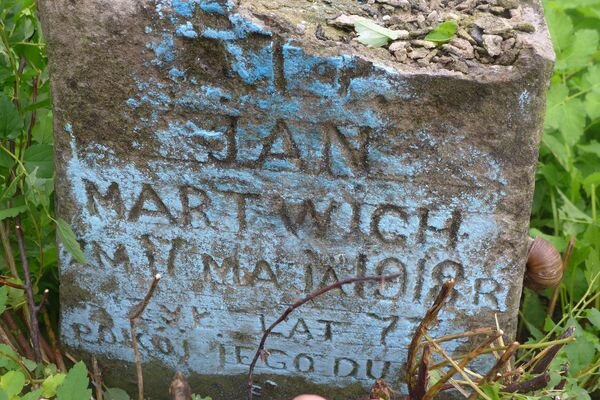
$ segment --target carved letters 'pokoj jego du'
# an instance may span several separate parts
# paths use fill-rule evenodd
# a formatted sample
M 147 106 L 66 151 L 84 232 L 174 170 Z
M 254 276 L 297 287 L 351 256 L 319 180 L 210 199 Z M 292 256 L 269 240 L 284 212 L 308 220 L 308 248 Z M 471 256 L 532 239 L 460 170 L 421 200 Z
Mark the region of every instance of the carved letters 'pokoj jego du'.
M 258 1 L 160 0 L 156 1 L 44 0 L 40 6 L 48 41 L 54 99 L 59 213 L 72 223 L 89 262 L 80 266 L 64 250 L 61 254 L 62 337 L 67 346 L 115 360 L 133 360 L 127 313 L 144 295 L 155 272 L 164 277 L 139 325 L 141 351 L 146 362 L 204 377 L 201 393 L 229 399 L 246 388 L 222 377 L 244 375 L 262 332 L 292 301 L 341 278 L 402 272 L 400 281 L 386 285 L 349 286 L 328 294 L 300 310 L 272 334 L 266 346 L 271 356 L 256 369 L 284 387 L 288 377 L 301 376 L 314 383 L 340 387 L 356 383 L 367 386 L 380 377 L 397 386 L 411 334 L 445 279 L 456 278 L 456 289 L 433 336 L 493 325 L 496 313 L 505 332 L 513 334 L 522 284 L 528 222 L 545 89 L 553 59 L 538 3 L 522 2 L 520 15 L 536 32 L 516 34 L 523 48 L 512 66 L 473 63 L 467 74 L 437 67 L 400 64 L 385 50 L 326 40 L 314 31 L 340 10 L 352 15 L 359 2 Z M 172 373 L 147 367 L 149 385 L 167 382 Z

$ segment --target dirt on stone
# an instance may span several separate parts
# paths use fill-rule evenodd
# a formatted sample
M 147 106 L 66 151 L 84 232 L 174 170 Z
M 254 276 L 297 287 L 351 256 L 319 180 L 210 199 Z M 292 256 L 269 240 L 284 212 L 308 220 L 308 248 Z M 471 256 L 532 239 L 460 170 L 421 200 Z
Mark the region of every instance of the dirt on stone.
M 397 61 L 403 63 L 415 63 L 421 67 L 436 66 L 468 73 L 471 68 L 476 68 L 483 64 L 511 66 L 518 57 L 523 45 L 518 33 L 532 33 L 535 29 L 534 25 L 522 21 L 522 2 L 515 0 L 371 0 L 356 2 L 356 14 L 341 14 L 328 20 L 326 24 L 347 31 L 346 41 L 354 40 L 354 23 L 360 19 L 367 19 L 381 26 L 397 32 L 408 32 L 398 36 L 402 39 L 391 42 L 387 48 Z M 458 23 L 458 29 L 453 38 L 446 43 L 440 44 L 425 40 L 426 36 L 442 22 L 453 20 Z
M 316 0 L 309 2 L 310 6 L 295 6 L 295 15 L 286 8 L 292 8 L 281 0 L 254 0 L 248 4 L 255 12 L 260 8 L 266 13 L 276 10 L 287 17 L 299 29 L 292 29 L 304 36 L 313 34 L 317 40 L 343 43 L 353 46 L 365 46 L 358 42 L 354 24 L 359 20 L 366 20 L 399 33 L 399 39 L 378 50 L 386 59 L 421 68 L 454 70 L 467 74 L 489 65 L 513 66 L 525 44 L 523 38 L 535 33 L 536 28 L 529 17 L 533 6 L 532 2 L 521 0 Z M 443 43 L 436 43 L 426 40 L 426 36 L 444 22 L 453 20 L 457 22 L 458 30 L 451 40 Z

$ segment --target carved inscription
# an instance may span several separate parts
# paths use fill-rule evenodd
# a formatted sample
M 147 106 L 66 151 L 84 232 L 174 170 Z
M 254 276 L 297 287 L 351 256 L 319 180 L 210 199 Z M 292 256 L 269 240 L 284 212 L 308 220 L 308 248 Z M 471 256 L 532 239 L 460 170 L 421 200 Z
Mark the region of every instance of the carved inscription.
M 386 70 L 346 56 L 312 56 L 238 15 L 234 19 L 219 2 L 181 2 L 176 10 L 160 6 L 161 18 L 183 13 L 145 28 L 150 33 L 147 50 L 156 57 L 148 65 L 157 67 L 151 78 L 140 77 L 127 104 L 124 121 L 135 121 L 131 139 L 115 139 L 115 143 L 88 143 L 75 126 L 64 127 L 74 153 L 66 168 L 75 204 L 78 227 L 89 265 L 82 267 L 67 257 L 63 270 L 78 273 L 76 284 L 94 295 L 64 311 L 62 321 L 66 342 L 118 358 L 132 359 L 127 311 L 142 299 L 152 275 L 160 272 L 164 277 L 138 326 L 138 343 L 143 356 L 157 355 L 167 367 L 203 374 L 237 375 L 246 373 L 261 335 L 289 305 L 311 293 L 348 277 L 400 274 L 394 282 L 345 285 L 304 306 L 271 332 L 267 348 L 269 356 L 257 366 L 257 373 L 303 376 L 318 383 L 346 385 L 359 382 L 368 387 L 377 378 L 394 381 L 401 377 L 408 339 L 445 280 L 452 278 L 457 282 L 438 329 L 441 334 L 451 333 L 454 318 L 487 316 L 506 311 L 511 289 L 498 271 L 511 271 L 510 262 L 486 253 L 498 236 L 498 199 L 504 191 L 496 161 L 476 146 L 465 142 L 447 120 L 413 121 L 409 114 L 422 99 L 404 89 L 404 81 Z M 176 33 L 193 14 L 197 42 L 184 35 L 169 37 L 167 25 L 177 20 Z

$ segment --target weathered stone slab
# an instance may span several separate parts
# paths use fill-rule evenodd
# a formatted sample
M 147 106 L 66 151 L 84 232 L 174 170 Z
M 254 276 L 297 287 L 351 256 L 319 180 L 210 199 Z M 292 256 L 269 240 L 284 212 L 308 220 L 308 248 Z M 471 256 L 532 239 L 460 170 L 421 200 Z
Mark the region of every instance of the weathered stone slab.
M 495 313 L 509 336 L 514 333 L 525 261 L 527 229 L 546 85 L 553 57 L 538 3 L 523 2 L 520 15 L 536 32 L 515 34 L 523 46 L 513 65 L 478 64 L 465 73 L 398 63 L 389 51 L 327 40 L 315 33 L 328 17 L 358 7 L 358 2 L 254 1 L 163 0 L 157 1 L 43 0 L 40 5 L 48 42 L 54 96 L 59 213 L 73 224 L 89 261 L 78 265 L 65 251 L 61 255 L 62 334 L 65 345 L 116 360 L 133 361 L 127 313 L 144 295 L 155 272 L 164 277 L 139 326 L 140 344 L 144 361 L 213 378 L 200 392 L 214 397 L 237 390 L 223 387 L 224 377 L 245 374 L 264 328 L 297 298 L 344 277 L 402 272 L 402 280 L 388 285 L 352 286 L 330 293 L 296 313 L 268 339 L 269 358 L 256 369 L 274 380 L 298 377 L 337 388 L 357 383 L 366 387 L 381 376 L 398 387 L 411 334 L 445 279 L 456 278 L 456 290 L 433 336 L 494 324 Z M 163 371 L 147 380 L 166 384 L 171 374 Z M 284 388 L 272 398 L 283 398 Z

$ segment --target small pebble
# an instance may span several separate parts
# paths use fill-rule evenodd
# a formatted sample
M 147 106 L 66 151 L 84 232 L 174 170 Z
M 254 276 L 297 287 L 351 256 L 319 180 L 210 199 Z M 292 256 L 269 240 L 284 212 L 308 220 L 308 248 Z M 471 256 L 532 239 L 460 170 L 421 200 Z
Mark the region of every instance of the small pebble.
M 515 28 L 513 29 L 529 33 L 531 33 L 535 32 L 535 26 L 529 23 L 518 23 L 512 26 Z
M 475 26 L 479 27 L 484 33 L 492 35 L 497 35 L 501 34 L 506 33 L 512 30 L 512 26 L 503 18 L 491 15 L 486 15 L 479 18 L 474 21 Z
M 438 11 L 434 10 L 427 16 L 426 21 L 431 25 L 436 25 L 439 23 L 440 17 Z
M 414 59 L 419 59 L 427 57 L 430 51 L 428 49 L 421 47 L 417 47 L 419 48 L 413 48 L 411 52 L 408 55 L 409 58 Z
M 329 25 L 341 28 L 351 28 L 353 29 L 356 22 L 366 18 L 356 15 L 352 15 L 342 14 L 337 17 L 333 19 L 328 20 L 327 23 Z
M 483 41 L 483 36 L 482 38 L 483 33 L 481 29 L 477 27 L 473 27 L 470 32 L 469 31 L 471 37 L 477 42 L 475 43 L 481 44 Z
M 402 62 L 406 62 L 408 58 L 408 52 L 406 48 L 403 48 L 393 53 L 397 61 Z
M 436 47 L 436 43 L 430 41 L 424 40 L 413 40 L 412 39 L 411 44 L 418 47 L 423 47 L 427 49 L 432 49 Z
M 454 70 L 457 71 L 461 72 L 468 75 L 469 69 L 468 65 L 463 61 L 454 59 L 452 63 L 449 64 L 449 67 Z
M 490 7 L 490 12 L 497 15 L 503 15 L 506 11 L 506 9 L 502 7 L 496 6 L 492 7 Z
M 510 9 L 510 13 L 511 19 L 512 19 L 516 20 L 521 18 L 522 17 L 521 8 L 517 8 L 515 9 Z
M 515 46 L 516 40 L 515 38 L 510 38 L 508 39 L 503 41 L 502 46 L 502 51 L 506 51 L 513 48 Z
M 498 5 L 507 9 L 515 9 L 519 7 L 519 0 L 498 0 Z
M 391 43 L 388 49 L 390 52 L 394 53 L 400 50 L 404 49 L 408 46 L 408 42 L 400 40 L 399 40 Z
M 462 11 L 473 9 L 475 7 L 476 1 L 474 0 L 466 0 L 459 4 L 456 8 L 457 10 Z
M 494 57 L 499 55 L 503 52 L 501 46 L 503 40 L 501 36 L 495 35 L 489 35 L 483 34 L 483 46 L 489 55 Z
M 467 33 L 467 31 L 461 28 L 457 30 L 457 36 L 468 41 L 472 44 L 477 44 L 477 43 L 473 37 Z

